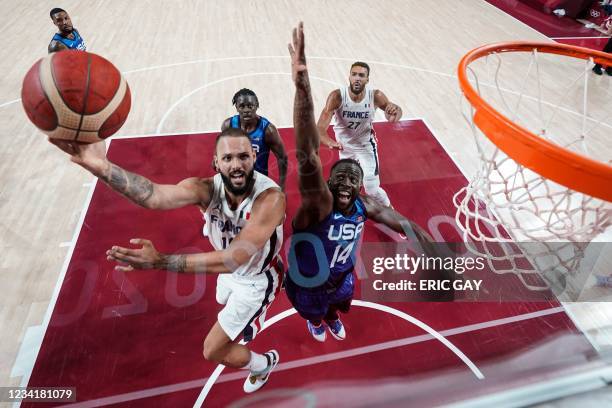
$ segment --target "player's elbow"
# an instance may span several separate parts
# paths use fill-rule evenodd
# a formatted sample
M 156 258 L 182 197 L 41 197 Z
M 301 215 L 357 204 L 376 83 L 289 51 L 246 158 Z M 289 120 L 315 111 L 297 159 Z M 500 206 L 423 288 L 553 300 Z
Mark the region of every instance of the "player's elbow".
M 153 210 L 164 210 L 176 208 L 173 202 L 166 200 L 162 197 L 161 198 L 158 194 L 154 194 L 149 197 L 145 199 L 138 202 L 139 205 L 145 208 Z

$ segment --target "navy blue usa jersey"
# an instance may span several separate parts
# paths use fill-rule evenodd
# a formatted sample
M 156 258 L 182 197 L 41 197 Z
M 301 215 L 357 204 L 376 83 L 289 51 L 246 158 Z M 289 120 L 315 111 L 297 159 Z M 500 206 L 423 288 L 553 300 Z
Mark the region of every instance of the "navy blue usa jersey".
M 293 231 L 290 261 L 295 259 L 300 275 L 310 278 L 321 273 L 322 261 L 326 262 L 329 269 L 329 276 L 325 286 L 336 286 L 353 270 L 356 258 L 356 250 L 367 218 L 365 207 L 361 199 L 357 198 L 355 202 L 355 211 L 349 216 L 344 216 L 341 212 L 334 210 L 321 222 L 304 230 Z M 300 281 L 295 283 L 300 285 Z
M 53 36 L 52 40 L 59 42 L 65 45 L 69 49 L 74 49 L 82 51 L 86 51 L 86 46 L 84 41 L 77 30 L 75 28 L 72 33 L 74 34 L 74 39 L 72 40 L 61 35 L 57 33 Z
M 268 160 L 270 151 L 269 147 L 265 142 L 265 133 L 270 123 L 268 119 L 260 116 L 257 126 L 253 131 L 248 134 L 251 140 L 252 146 L 256 153 L 255 170 L 267 176 L 268 174 Z M 239 115 L 234 115 L 230 121 L 230 126 L 233 128 L 240 128 L 240 119 Z

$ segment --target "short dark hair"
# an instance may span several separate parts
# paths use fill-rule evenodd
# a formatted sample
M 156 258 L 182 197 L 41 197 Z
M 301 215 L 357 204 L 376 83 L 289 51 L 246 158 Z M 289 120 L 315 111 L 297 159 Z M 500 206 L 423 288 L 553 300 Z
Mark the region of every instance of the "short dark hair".
M 52 8 L 50 12 L 50 16 L 53 20 L 53 15 L 54 15 L 61 12 L 65 12 L 66 11 L 60 8 Z
M 237 101 L 240 96 L 253 96 L 255 99 L 258 106 L 259 102 L 257 96 L 254 91 L 251 90 L 246 88 L 241 89 L 235 93 L 232 99 L 232 105 L 236 105 Z
M 369 65 L 367 63 L 360 61 L 355 61 L 351 66 L 351 71 L 353 67 L 357 66 L 365 68 L 367 71 L 367 75 L 369 78 L 370 69 Z
M 338 165 L 346 163 L 355 165 L 359 168 L 361 175 L 362 180 L 364 176 L 364 172 L 359 162 L 354 159 L 350 158 L 343 158 L 334 163 L 331 168 L 330 172 L 330 176 L 332 175 L 331 174 Z
M 229 127 L 218 134 L 215 141 L 215 148 L 216 148 L 220 139 L 224 137 L 245 137 L 250 143 L 250 138 L 248 134 L 240 128 L 235 128 Z

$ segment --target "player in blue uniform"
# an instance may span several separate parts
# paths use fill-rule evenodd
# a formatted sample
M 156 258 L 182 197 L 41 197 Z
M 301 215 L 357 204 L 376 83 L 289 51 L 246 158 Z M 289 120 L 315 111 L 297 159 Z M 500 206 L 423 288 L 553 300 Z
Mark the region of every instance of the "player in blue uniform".
M 54 35 L 48 47 L 48 52 L 50 53 L 68 49 L 74 49 L 82 51 L 86 50 L 85 42 L 76 29 L 74 30 L 70 17 L 66 11 L 60 8 L 55 8 L 50 11 L 50 16 L 54 24 L 58 27 L 59 32 Z
M 256 94 L 250 89 L 243 88 L 234 95 L 231 103 L 236 107 L 238 114 L 226 119 L 223 123 L 221 129 L 222 131 L 229 128 L 240 128 L 248 134 L 251 139 L 252 145 L 256 153 L 256 157 L 255 170 L 267 176 L 268 174 L 268 161 L 270 150 L 276 156 L 279 172 L 279 185 L 284 192 L 287 167 L 287 157 L 284 146 L 277 129 L 269 120 L 262 116 L 257 115 L 257 111 L 259 104 Z
M 299 188 L 302 201 L 292 222 L 294 232 L 289 258 L 289 272 L 286 279 L 286 292 L 291 302 L 300 315 L 307 320 L 308 330 L 317 341 L 325 341 L 326 335 L 325 322 L 334 338 L 341 340 L 346 337 L 346 331 L 338 315 L 338 311 L 345 313 L 349 311 L 354 289 L 354 279 L 353 275 L 355 252 L 367 218 L 385 225 L 397 232 L 404 233 L 412 239 L 416 239 L 424 250 L 429 253 L 435 252 L 432 239 L 424 230 L 389 207 L 381 205 L 368 196 L 360 195 L 364 175 L 359 163 L 352 159 L 343 159 L 333 164 L 328 181 L 324 180 L 320 158 L 318 153 L 320 140 L 313 112 L 313 104 L 304 52 L 303 27 L 301 23 L 293 34 L 293 44 L 289 46 L 292 63 L 292 73 L 296 88 L 294 103 L 294 126 L 298 164 Z

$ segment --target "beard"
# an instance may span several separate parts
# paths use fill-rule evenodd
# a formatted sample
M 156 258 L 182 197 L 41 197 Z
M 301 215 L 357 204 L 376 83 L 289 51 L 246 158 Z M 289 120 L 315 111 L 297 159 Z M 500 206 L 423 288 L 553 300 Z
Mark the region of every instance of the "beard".
M 357 95 L 361 93 L 364 89 L 364 85 L 360 85 L 358 88 L 354 85 L 351 85 L 350 88 L 353 93 Z
M 222 179 L 223 183 L 226 189 L 232 194 L 238 196 L 245 194 L 249 189 L 251 187 L 254 180 L 254 169 L 251 169 L 251 171 L 245 175 L 245 184 L 241 187 L 237 187 L 232 184 L 231 178 L 220 172 Z

